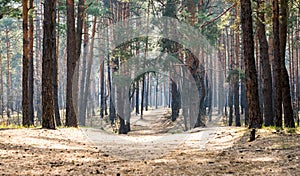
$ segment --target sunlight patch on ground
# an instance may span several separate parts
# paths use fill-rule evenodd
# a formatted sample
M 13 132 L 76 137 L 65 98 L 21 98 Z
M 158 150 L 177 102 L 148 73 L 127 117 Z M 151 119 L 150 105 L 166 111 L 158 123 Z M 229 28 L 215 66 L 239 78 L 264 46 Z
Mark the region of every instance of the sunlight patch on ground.
M 272 162 L 280 160 L 276 157 L 266 156 L 263 157 L 261 157 L 249 158 L 248 160 L 252 161 L 256 162 L 254 161 L 265 162 L 271 162 L 272 160 Z

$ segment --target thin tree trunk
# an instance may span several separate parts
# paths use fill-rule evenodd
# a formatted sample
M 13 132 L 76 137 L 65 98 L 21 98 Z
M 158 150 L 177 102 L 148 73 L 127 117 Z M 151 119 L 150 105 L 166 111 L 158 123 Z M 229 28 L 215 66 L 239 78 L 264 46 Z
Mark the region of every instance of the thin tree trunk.
M 218 66 L 218 97 L 219 97 L 218 100 L 218 114 L 224 115 L 223 109 L 224 107 L 224 98 L 225 100 L 224 91 L 224 76 L 223 71 L 224 73 L 225 68 L 223 68 L 222 63 L 225 62 L 221 60 L 224 59 L 225 59 L 223 54 L 222 53 L 220 48 L 218 48 L 218 61 L 219 59 Z M 219 40 L 219 45 L 221 45 L 221 43 Z
M 42 14 L 38 14 L 36 10 L 36 12 L 35 15 L 37 19 L 36 20 L 36 50 L 35 54 L 36 62 L 36 68 L 35 66 L 36 75 L 35 81 L 36 87 L 36 93 L 35 98 L 36 96 L 35 106 L 37 113 L 37 119 L 40 123 L 41 122 L 42 112 L 41 93 L 41 71 L 41 66 L 42 48 L 42 35 L 41 24 Z M 36 2 L 36 6 L 41 8 L 38 8 L 39 11 L 42 11 L 42 5 L 40 5 L 37 3 Z
M 28 36 L 29 38 L 28 29 L 28 0 L 22 0 L 22 4 L 23 8 L 22 12 L 23 20 L 23 61 L 22 88 L 22 122 L 23 126 L 28 126 L 30 125 L 29 102 L 29 89 L 28 85 L 29 73 L 29 65 L 28 61 L 29 51 L 29 45 Z M 9 63 L 9 58 L 7 58 L 7 63 Z M 9 95 L 7 92 L 7 96 L 9 97 Z
M 55 54 L 56 55 L 53 60 L 53 86 L 54 104 L 54 109 L 56 124 L 57 126 L 61 126 L 61 122 L 59 109 L 58 98 L 58 62 L 59 54 L 60 34 L 58 29 L 57 36 L 57 41 L 55 51 L 56 49 Z M 57 12 L 57 22 L 59 26 L 60 20 L 60 13 L 58 9 Z M 57 3 L 59 4 L 59 0 L 56 1 L 58 1 Z
M 227 39 L 230 40 L 230 44 L 228 44 L 228 48 L 229 58 L 228 65 L 229 63 L 229 92 L 228 97 L 229 115 L 229 123 L 228 121 L 229 126 L 232 126 L 233 120 L 233 98 L 234 90 L 233 67 L 234 63 L 233 48 L 233 41 L 234 41 L 233 29 L 230 30 L 230 35 L 228 35 L 227 29 L 226 31 L 227 35 Z M 232 24 L 232 19 L 231 22 Z
M 159 91 L 158 86 L 159 86 L 158 83 L 158 75 L 156 75 L 156 82 L 155 95 L 155 109 L 158 109 L 158 89 Z
M 234 99 L 235 117 L 235 125 L 237 126 L 241 126 L 240 117 L 240 112 L 239 95 L 239 81 L 240 77 L 239 72 L 239 61 L 240 55 L 239 57 L 240 51 L 240 38 L 238 30 L 235 34 L 236 47 L 235 51 L 236 55 L 235 60 L 235 69 L 238 73 L 238 75 L 236 74 L 234 78 Z M 236 13 L 235 15 L 237 19 L 239 15 L 239 9 L 240 8 L 236 7 L 235 12 Z
M 174 121 L 176 120 L 179 115 L 180 103 L 180 99 L 179 92 L 177 86 L 177 85 L 174 80 L 171 80 L 172 88 L 172 111 L 171 120 Z
M 145 89 L 145 73 L 142 78 L 142 85 L 141 100 L 141 119 L 143 119 L 143 115 L 144 105 Z
M 34 50 L 33 52 L 34 34 L 34 27 L 33 14 L 34 8 L 33 4 L 33 0 L 30 0 L 29 5 L 29 10 L 30 8 L 29 14 L 30 12 L 29 19 L 29 81 L 28 79 L 29 87 L 29 94 L 28 92 L 29 100 L 29 115 L 30 120 L 29 125 L 33 125 L 34 123 L 34 107 L 33 103 L 34 89 L 34 69 L 33 58 Z
M 91 78 L 91 74 L 93 62 L 94 53 L 93 51 L 94 43 L 97 21 L 97 17 L 94 17 L 93 23 L 92 30 L 91 42 L 89 48 L 89 55 L 87 69 L 85 84 L 84 98 L 83 100 L 84 104 L 83 107 L 81 116 L 79 117 L 79 121 L 80 125 L 85 126 L 86 120 L 86 113 L 88 97 L 91 92 L 90 91 Z
M 136 102 L 135 100 L 136 115 L 139 114 L 139 82 L 137 79 L 136 83 L 135 87 L 136 85 L 136 100 L 135 98 Z
M 11 73 L 10 69 L 11 65 L 10 60 L 10 39 L 9 34 L 10 30 L 7 26 L 5 31 L 6 37 L 6 49 L 7 65 L 7 82 L 6 80 L 7 87 L 6 85 L 7 89 L 6 88 L 7 100 L 6 105 L 7 117 L 10 118 L 11 116 L 11 108 L 12 110 L 11 103 L 12 99 L 10 91 L 11 91 Z M 28 43 L 26 46 L 28 47 Z M 29 83 L 27 82 L 26 82 L 27 84 Z M 28 125 L 31 123 L 27 122 L 29 123 Z M 27 49 L 28 51 L 28 48 Z M 27 57 L 28 59 L 28 56 Z
M 0 52 L 0 114 L 1 112 L 0 116 L 1 114 L 3 120 L 4 117 L 3 110 L 3 74 L 2 63 L 3 65 L 2 60 L 2 56 Z
M 296 27 L 296 31 L 295 33 L 297 37 L 298 35 L 298 38 L 296 38 L 296 43 L 297 41 L 298 45 L 297 44 L 295 48 L 296 60 L 296 65 L 295 63 L 296 71 L 295 75 L 296 83 L 296 91 L 297 107 L 296 115 L 297 119 L 297 125 L 299 126 L 300 121 L 299 114 L 299 98 L 300 100 L 299 93 L 299 67 L 298 69 L 300 58 L 299 60 L 300 52 L 300 39 L 299 35 L 300 25 L 300 6 L 299 4 L 298 15 L 296 19 L 298 19 L 297 22 Z
M 278 127 L 282 127 L 282 88 L 281 69 L 280 49 L 279 24 L 279 7 L 278 0 L 273 0 L 272 4 L 273 8 L 273 37 L 274 35 L 273 43 L 274 51 L 273 49 L 274 55 L 274 73 L 275 93 L 274 106 L 275 112 L 275 125 Z
M 79 123 L 81 123 L 80 121 L 84 121 L 82 120 L 84 117 L 86 115 L 82 113 L 85 112 L 84 107 L 86 104 L 86 102 L 84 102 L 84 97 L 85 87 L 86 81 L 85 83 L 86 77 L 86 71 L 87 73 L 86 65 L 88 50 L 88 41 L 89 43 L 88 34 L 88 27 L 85 22 L 83 27 L 84 33 L 83 51 L 82 62 L 82 72 L 80 84 L 80 91 L 79 100 L 80 106 L 79 111 Z
M 145 96 L 145 110 L 148 111 L 149 101 L 149 91 L 150 79 L 150 75 L 148 72 L 147 77 L 146 87 Z

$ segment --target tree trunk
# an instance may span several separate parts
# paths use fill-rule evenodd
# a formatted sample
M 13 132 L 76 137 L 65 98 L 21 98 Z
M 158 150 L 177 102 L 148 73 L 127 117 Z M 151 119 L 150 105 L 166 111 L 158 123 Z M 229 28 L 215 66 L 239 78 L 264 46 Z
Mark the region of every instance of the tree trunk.
M 88 61 L 86 77 L 85 84 L 85 89 L 84 93 L 83 106 L 80 111 L 82 112 L 81 116 L 79 118 L 79 124 L 83 126 L 85 126 L 86 120 L 86 112 L 88 99 L 88 95 L 91 93 L 90 90 L 91 78 L 91 74 L 93 62 L 94 53 L 93 51 L 95 35 L 96 29 L 97 19 L 98 18 L 94 17 L 92 31 L 91 42 L 90 44 Z
M 229 57 L 228 61 L 229 67 L 229 90 L 228 97 L 229 115 L 229 123 L 228 121 L 229 126 L 232 126 L 233 120 L 233 103 L 234 85 L 234 78 L 233 74 L 234 70 L 233 69 L 234 62 L 233 47 L 234 39 L 233 29 L 230 29 L 230 35 L 228 35 L 227 29 L 226 31 L 227 39 L 230 40 L 230 44 L 228 44 L 228 52 Z M 230 21 L 231 25 L 232 23 L 232 19 Z
M 279 7 L 278 0 L 273 0 L 272 4 L 273 10 L 273 35 L 274 37 L 273 41 L 273 45 L 274 51 L 273 49 L 274 57 L 274 69 L 275 97 L 274 101 L 275 117 L 275 125 L 278 127 L 282 127 L 282 88 L 281 69 L 280 49 L 279 32 Z
M 202 126 L 206 126 L 205 125 L 202 118 L 202 113 L 204 100 L 205 94 L 205 87 L 204 80 L 205 70 L 202 64 L 200 64 L 200 62 L 198 58 L 191 53 L 187 53 L 187 65 L 190 65 L 189 69 L 194 79 L 195 80 L 199 95 L 199 99 L 200 99 L 198 107 L 199 108 L 199 112 L 197 112 L 196 122 L 194 126 L 194 128 Z M 189 18 L 188 19 L 189 24 L 193 27 L 196 21 L 196 7 L 193 1 L 194 0 L 188 0 L 186 3 L 187 9 L 190 14 L 191 14 Z M 202 4 L 198 5 L 201 6 Z
M 78 87 L 79 81 L 79 66 L 81 53 L 82 35 L 83 26 L 85 15 L 85 0 L 79 0 L 78 3 L 77 13 L 76 34 L 75 33 L 76 40 L 76 44 L 74 44 L 76 47 L 76 55 L 75 61 L 76 67 L 75 65 L 75 70 L 73 78 L 73 93 L 74 91 L 73 98 L 73 102 L 76 114 L 77 116 L 78 114 L 79 108 L 78 104 L 78 100 L 79 86 Z M 75 19 L 74 20 L 75 22 Z
M 135 87 L 136 85 L 136 100 L 135 98 L 136 102 L 135 100 L 136 115 L 139 114 L 139 80 L 137 80 L 136 83 Z
M 145 99 L 145 110 L 148 111 L 149 101 L 149 91 L 150 79 L 150 75 L 151 74 L 147 73 L 147 80 L 146 84 Z
M 240 117 L 240 112 L 239 95 L 239 83 L 240 77 L 239 70 L 240 46 L 240 36 L 238 30 L 235 34 L 236 47 L 235 50 L 236 57 L 235 58 L 235 70 L 239 73 L 234 76 L 234 99 L 235 117 L 235 125 L 237 126 L 241 126 Z M 236 14 L 235 15 L 237 19 L 239 15 L 239 8 L 237 7 L 236 6 L 235 11 Z
M 3 111 L 4 110 L 3 107 L 3 71 L 2 67 L 3 65 L 2 60 L 2 56 L 0 52 L 0 114 L 1 112 L 0 116 L 1 114 L 3 120 L 4 116 Z
M 33 14 L 34 8 L 33 4 L 33 0 L 30 0 L 29 5 L 30 12 L 29 19 L 29 62 L 29 81 L 28 79 L 29 88 L 28 86 L 29 92 L 28 94 L 29 98 L 29 115 L 30 120 L 29 125 L 33 125 L 34 123 L 34 107 L 33 103 L 34 89 L 34 72 L 33 55 L 34 53 L 33 49 L 34 37 L 34 27 Z
M 80 119 L 84 116 L 83 113 L 84 104 L 87 104 L 84 102 L 84 98 L 85 82 L 87 69 L 86 68 L 86 64 L 88 49 L 88 41 L 89 43 L 88 34 L 88 27 L 85 23 L 83 27 L 84 33 L 83 51 L 82 62 L 82 72 L 81 76 L 80 87 L 79 92 L 80 90 L 79 98 L 79 102 L 80 106 L 79 111 L 79 119 Z
M 142 85 L 141 100 L 141 119 L 143 119 L 143 115 L 144 105 L 145 89 L 145 74 L 143 74 L 142 79 Z
M 42 33 L 41 24 L 42 14 L 38 14 L 36 10 L 35 15 L 37 19 L 36 20 L 36 50 L 35 54 L 36 62 L 36 68 L 35 66 L 36 76 L 35 81 L 36 87 L 36 91 L 35 96 L 36 100 L 35 102 L 35 106 L 37 113 L 37 121 L 41 123 L 42 112 L 41 93 L 41 63 L 40 65 L 42 58 Z M 41 12 L 42 6 L 43 5 L 39 5 L 37 2 L 36 5 Z
M 158 81 L 158 73 L 156 76 L 156 82 L 155 95 L 155 109 L 158 109 L 158 93 L 159 89 L 157 88 L 159 88 Z
M 246 87 L 246 94 L 248 107 L 249 119 L 250 123 L 249 124 L 249 128 L 261 128 L 262 126 L 262 121 L 259 104 L 258 90 L 257 73 L 255 66 L 254 49 L 253 31 L 252 20 L 252 13 L 251 4 L 250 0 L 241 0 L 241 20 L 243 44 L 243 48 L 245 64 L 245 75 L 246 79 L 245 83 Z
M 42 103 L 43 107 L 42 122 L 42 128 L 55 129 L 54 109 L 53 88 L 54 90 L 53 83 L 53 75 L 54 67 L 53 69 L 54 57 L 56 56 L 55 52 L 56 38 L 56 34 L 55 30 L 56 24 L 56 0 L 51 1 L 44 1 L 44 23 L 43 46 L 42 80 Z
M 66 108 L 66 121 L 65 125 L 71 127 L 78 127 L 78 123 L 77 116 L 76 114 L 74 105 L 76 105 L 76 99 L 73 95 L 78 93 L 74 92 L 77 85 L 75 84 L 73 80 L 75 72 L 77 57 L 78 57 L 76 51 L 76 43 L 75 26 L 74 5 L 74 0 L 68 0 L 66 1 L 67 13 L 67 87 Z
M 114 103 L 114 88 L 112 86 L 113 78 L 112 80 L 111 71 L 110 63 L 112 59 L 111 60 L 110 55 L 108 52 L 107 59 L 107 66 L 108 82 L 110 95 L 109 98 L 110 98 L 109 117 L 112 125 L 113 124 L 115 123 L 116 116 Z M 114 22 L 114 15 L 113 0 L 110 0 L 110 13 L 111 15 L 110 22 L 112 26 Z M 113 29 L 110 34 L 107 28 L 107 41 L 109 41 L 109 37 L 111 33 L 111 38 L 113 38 Z M 109 48 L 109 42 L 107 42 L 107 48 Z
M 103 120 L 104 114 L 105 101 L 105 97 L 104 90 L 105 86 L 104 81 L 105 79 L 104 72 L 105 74 L 104 67 L 105 62 L 103 61 L 99 64 L 101 64 L 100 67 L 100 75 L 101 83 L 100 88 L 101 98 L 100 102 L 101 100 L 100 105 L 100 118 L 102 118 Z
M 225 68 L 223 68 L 223 64 L 225 57 L 223 53 L 219 47 L 218 50 L 218 61 L 219 59 L 218 66 L 218 84 L 218 114 L 224 115 L 223 109 L 224 107 L 224 100 L 226 99 L 224 95 L 224 73 Z M 219 42 L 219 45 L 221 45 L 221 42 Z
M 174 80 L 171 80 L 172 90 L 172 103 L 171 107 L 172 109 L 171 119 L 173 122 L 176 121 L 177 117 L 179 116 L 180 102 L 180 96 L 179 91 L 177 87 L 177 85 Z
M 58 64 L 59 52 L 60 36 L 59 29 L 57 33 L 57 38 L 55 52 L 55 56 L 53 60 L 53 86 L 54 104 L 54 111 L 56 123 L 57 126 L 61 126 L 61 122 L 59 109 L 58 98 Z M 60 21 L 60 13 L 58 9 L 57 11 L 57 22 L 59 25 Z M 56 3 L 59 4 L 59 2 Z
M 286 48 L 287 28 L 287 24 L 288 16 L 287 12 L 288 8 L 288 1 L 286 0 L 280 0 L 280 14 L 281 12 L 280 19 L 279 32 L 280 43 L 279 41 L 280 47 L 280 57 L 281 61 L 280 62 L 281 67 L 282 85 L 282 97 L 284 112 L 284 123 L 285 127 L 287 127 L 294 128 L 295 126 L 293 112 L 291 101 L 289 78 L 289 77 L 286 66 L 285 65 L 285 52 Z
M 29 51 L 29 45 L 28 36 L 29 38 L 28 31 L 28 0 L 22 0 L 23 12 L 22 10 L 23 22 L 23 70 L 22 79 L 23 77 L 22 84 L 22 120 L 23 126 L 29 126 L 30 124 L 29 104 L 29 89 L 28 85 L 29 73 L 29 65 L 28 61 Z M 7 62 L 9 63 L 9 58 L 7 58 L 8 60 Z M 9 96 L 9 94 L 6 95 Z
M 273 117 L 274 117 L 273 103 L 272 84 L 271 69 L 269 61 L 269 48 L 266 36 L 265 24 L 264 2 L 262 1 L 257 1 L 258 5 L 258 16 L 259 20 L 257 20 L 257 25 L 258 29 L 257 32 L 259 43 L 260 58 L 262 66 L 262 84 L 263 104 L 264 124 L 266 126 L 272 126 L 274 125 L 274 121 Z

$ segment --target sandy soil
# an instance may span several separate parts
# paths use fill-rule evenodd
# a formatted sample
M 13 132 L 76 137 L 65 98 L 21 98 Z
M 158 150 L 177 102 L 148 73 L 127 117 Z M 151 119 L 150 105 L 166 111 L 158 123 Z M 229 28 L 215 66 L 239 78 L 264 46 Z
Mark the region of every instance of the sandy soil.
M 257 132 L 257 140 L 248 143 L 249 133 L 246 128 L 212 127 L 173 134 L 169 133 L 157 133 L 160 129 L 157 121 L 146 117 L 141 125 L 139 121 L 132 121 L 135 125 L 132 133 L 125 135 L 116 135 L 99 129 L 83 128 L 76 129 L 72 128 L 65 128 L 56 130 L 34 129 L 0 129 L 0 174 L 5 175 L 299 175 L 300 171 L 299 165 L 300 149 L 300 134 L 296 133 L 290 134 L 286 132 L 277 132 L 262 129 Z M 163 129 L 168 129 L 169 125 Z M 146 127 L 141 128 L 142 124 Z

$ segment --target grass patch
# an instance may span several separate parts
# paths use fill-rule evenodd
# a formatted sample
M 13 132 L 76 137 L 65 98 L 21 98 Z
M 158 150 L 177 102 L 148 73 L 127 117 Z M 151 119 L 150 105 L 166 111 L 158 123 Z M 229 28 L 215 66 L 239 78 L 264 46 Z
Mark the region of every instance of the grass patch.
M 24 126 L 12 124 L 8 125 L 4 124 L 1 124 L 0 127 L 0 129 L 12 129 L 10 128 L 15 129 L 19 129 L 26 128 Z
M 282 131 L 284 129 L 282 127 L 270 126 L 267 127 L 263 125 L 262 128 L 263 129 L 265 129 L 269 131 L 274 131 L 274 130 L 278 132 L 278 131 Z
M 296 133 L 296 130 L 298 129 L 294 128 L 287 128 L 286 131 L 288 133 Z

